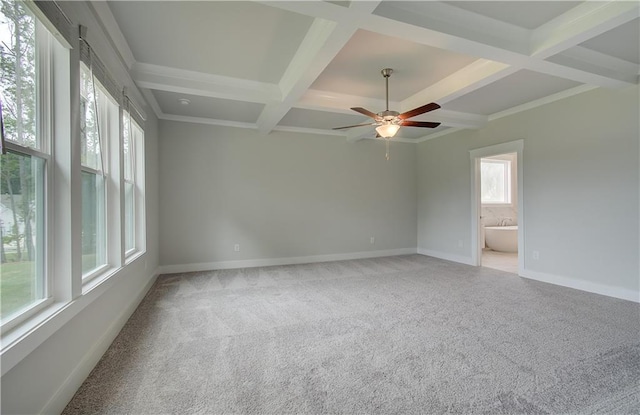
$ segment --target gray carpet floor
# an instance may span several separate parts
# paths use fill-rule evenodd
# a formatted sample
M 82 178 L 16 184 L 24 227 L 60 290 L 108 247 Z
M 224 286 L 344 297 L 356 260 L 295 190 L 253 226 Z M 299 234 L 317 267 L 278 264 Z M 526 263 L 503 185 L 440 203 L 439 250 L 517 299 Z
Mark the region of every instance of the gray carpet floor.
M 63 414 L 129 413 L 134 414 L 242 414 L 495 413 L 640 413 L 640 304 L 523 279 L 501 271 L 467 266 L 419 255 L 412 255 L 338 262 L 162 275 L 69 404 Z

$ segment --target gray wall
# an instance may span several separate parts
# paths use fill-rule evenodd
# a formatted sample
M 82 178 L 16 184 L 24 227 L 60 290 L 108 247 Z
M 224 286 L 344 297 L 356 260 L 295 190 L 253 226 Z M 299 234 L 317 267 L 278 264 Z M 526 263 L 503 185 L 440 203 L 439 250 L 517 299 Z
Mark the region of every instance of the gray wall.
M 469 150 L 524 138 L 523 166 L 524 193 L 525 249 L 525 268 L 530 271 L 639 292 L 639 286 L 639 102 L 639 87 L 620 90 L 598 89 L 491 122 L 483 130 L 458 132 L 418 144 L 418 249 L 470 258 L 471 218 L 471 187 Z M 532 260 L 532 250 L 540 251 L 540 260 Z M 464 247 L 457 246 L 459 239 L 464 241 Z
M 391 161 L 385 161 L 384 142 L 365 140 L 351 145 L 342 137 L 276 132 L 264 136 L 253 130 L 165 121 L 160 122 L 161 193 L 161 264 L 166 265 L 208 263 L 222 261 L 263 259 L 352 253 L 417 247 L 415 149 L 413 144 L 395 143 L 391 144 Z M 240 244 L 240 252 L 233 252 L 234 244 Z M 375 244 L 370 244 L 370 236 L 375 237 Z

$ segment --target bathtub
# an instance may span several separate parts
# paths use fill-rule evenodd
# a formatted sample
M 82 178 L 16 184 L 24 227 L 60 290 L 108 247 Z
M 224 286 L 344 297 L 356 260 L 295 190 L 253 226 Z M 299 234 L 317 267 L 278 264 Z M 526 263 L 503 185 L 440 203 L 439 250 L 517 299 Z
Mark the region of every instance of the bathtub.
M 485 242 L 487 247 L 495 251 L 504 252 L 518 252 L 518 225 L 514 226 L 489 226 L 484 228 L 485 232 Z

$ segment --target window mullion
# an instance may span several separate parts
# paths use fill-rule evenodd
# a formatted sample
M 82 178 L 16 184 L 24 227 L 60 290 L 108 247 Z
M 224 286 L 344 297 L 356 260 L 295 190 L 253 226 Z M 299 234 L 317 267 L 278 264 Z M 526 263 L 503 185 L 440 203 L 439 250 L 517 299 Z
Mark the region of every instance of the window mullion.
M 49 160 L 51 158 L 50 154 L 28 147 L 23 146 L 11 141 L 8 141 L 5 143 L 7 150 L 20 153 L 35 157 L 41 158 L 45 160 Z

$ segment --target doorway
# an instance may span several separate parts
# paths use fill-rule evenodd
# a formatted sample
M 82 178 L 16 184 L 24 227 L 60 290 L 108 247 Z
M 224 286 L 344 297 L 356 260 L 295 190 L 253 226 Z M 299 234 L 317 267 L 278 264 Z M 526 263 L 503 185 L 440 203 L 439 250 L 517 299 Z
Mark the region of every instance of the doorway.
M 470 151 L 471 160 L 472 206 L 472 262 L 478 266 L 484 266 L 520 275 L 524 267 L 524 234 L 522 158 L 523 140 L 515 141 L 477 149 Z

